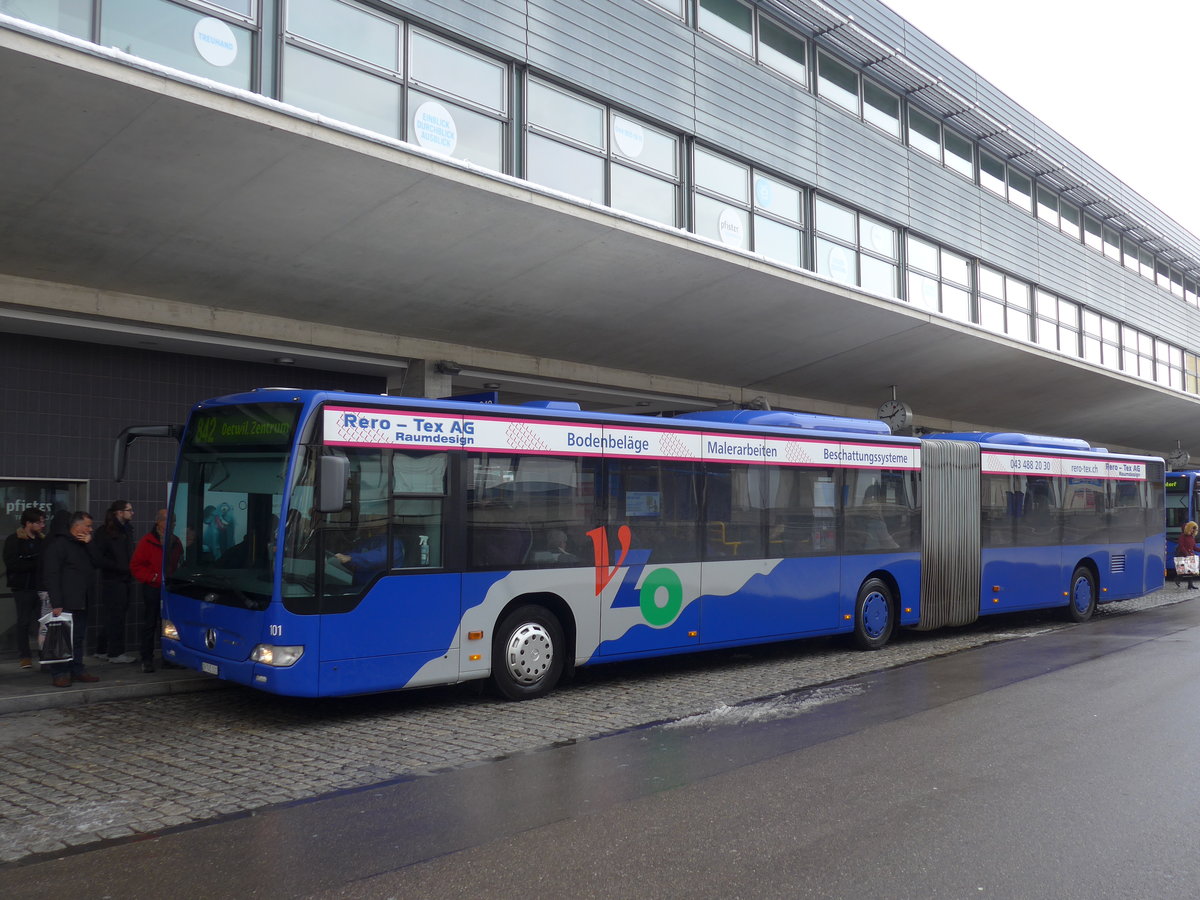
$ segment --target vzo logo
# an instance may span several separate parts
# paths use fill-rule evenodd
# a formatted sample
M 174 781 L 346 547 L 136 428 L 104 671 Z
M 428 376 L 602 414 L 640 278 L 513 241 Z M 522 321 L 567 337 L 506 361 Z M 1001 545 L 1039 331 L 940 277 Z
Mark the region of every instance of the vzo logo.
M 631 529 L 623 524 L 618 529 L 617 536 L 621 551 L 615 565 L 610 567 L 610 553 L 607 531 L 603 526 L 587 533 L 593 544 L 595 571 L 595 592 L 598 597 L 616 575 L 628 558 L 630 564 L 612 605 L 613 608 L 638 605 L 645 621 L 653 627 L 661 628 L 669 625 L 677 619 L 683 607 L 684 592 L 681 579 L 674 570 L 663 568 L 652 571 L 638 589 L 637 584 L 650 554 L 646 551 L 635 551 L 630 555 Z

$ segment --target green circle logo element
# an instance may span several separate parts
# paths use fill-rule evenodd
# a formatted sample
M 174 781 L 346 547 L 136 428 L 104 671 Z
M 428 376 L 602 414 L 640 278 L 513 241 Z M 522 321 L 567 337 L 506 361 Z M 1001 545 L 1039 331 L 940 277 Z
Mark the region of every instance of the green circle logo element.
M 640 606 L 642 614 L 648 624 L 659 627 L 668 625 L 676 619 L 680 612 L 683 604 L 683 585 L 677 573 L 669 569 L 658 569 L 646 577 L 640 589 Z M 660 605 L 655 600 L 660 589 L 667 592 L 666 604 Z

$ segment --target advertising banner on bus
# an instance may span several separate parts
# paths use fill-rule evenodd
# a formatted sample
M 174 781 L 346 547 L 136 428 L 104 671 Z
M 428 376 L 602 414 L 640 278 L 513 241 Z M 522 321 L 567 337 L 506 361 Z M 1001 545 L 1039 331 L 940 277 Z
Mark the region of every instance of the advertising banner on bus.
M 324 411 L 324 443 L 333 446 L 370 446 L 429 449 L 457 448 L 489 452 L 682 460 L 698 460 L 848 468 L 919 469 L 920 453 L 918 445 L 895 445 L 768 436 L 749 436 L 533 419 L 461 416 L 360 408 L 326 407 Z
M 1139 462 L 1098 458 L 1079 458 L 1003 452 L 984 450 L 982 454 L 982 473 L 987 474 L 1011 474 L 1077 478 L 1131 480 L 1146 480 L 1146 465 Z

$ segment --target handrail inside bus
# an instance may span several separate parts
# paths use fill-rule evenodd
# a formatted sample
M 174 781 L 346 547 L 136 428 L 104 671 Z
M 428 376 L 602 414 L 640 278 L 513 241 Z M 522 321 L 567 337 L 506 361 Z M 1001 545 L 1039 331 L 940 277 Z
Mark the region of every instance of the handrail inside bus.
M 173 424 L 168 425 L 132 426 L 123 430 L 117 438 L 114 450 L 114 481 L 118 483 L 122 482 L 126 465 L 128 447 L 131 442 L 141 437 L 156 437 L 171 438 L 177 441 L 181 439 L 184 429 L 183 425 Z

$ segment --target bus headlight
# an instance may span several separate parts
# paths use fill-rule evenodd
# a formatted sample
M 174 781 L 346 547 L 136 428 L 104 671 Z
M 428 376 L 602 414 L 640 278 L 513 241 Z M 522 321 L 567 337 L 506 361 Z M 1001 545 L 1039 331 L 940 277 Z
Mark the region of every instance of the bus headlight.
M 179 640 L 179 634 L 173 623 L 169 620 L 163 619 L 161 625 L 161 631 L 162 637 L 177 641 Z
M 252 651 L 249 657 L 252 661 L 275 667 L 289 667 L 295 664 L 303 655 L 304 649 L 303 645 L 293 646 L 284 646 L 264 644 L 259 644 Z

